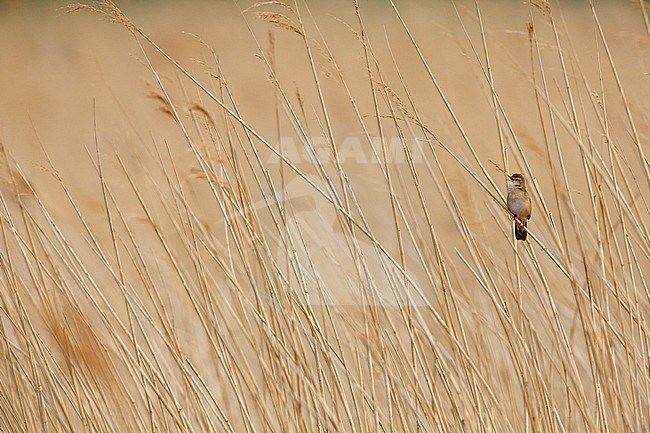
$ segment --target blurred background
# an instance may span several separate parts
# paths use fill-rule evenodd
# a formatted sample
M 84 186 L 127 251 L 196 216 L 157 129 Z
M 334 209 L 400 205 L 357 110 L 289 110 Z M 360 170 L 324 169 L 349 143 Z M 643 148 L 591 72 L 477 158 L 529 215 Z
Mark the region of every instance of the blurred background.
M 8 1 L 0 2 L 0 139 L 41 189 L 47 184 L 47 174 L 37 168 L 43 163 L 45 149 L 72 188 L 92 202 L 94 183 L 82 181 L 88 177 L 84 148 L 93 142 L 93 104 L 95 100 L 101 137 L 125 155 L 139 152 L 133 141 L 166 138 L 183 154 L 187 149 L 175 123 L 158 110 L 157 100 L 149 98 L 153 79 L 133 38 L 124 28 L 86 11 L 66 14 L 66 2 Z M 274 34 L 277 77 L 295 103 L 297 90 L 311 106 L 306 115 L 313 120 L 317 98 L 301 40 L 289 31 L 273 27 L 255 16 L 256 10 L 242 14 L 253 2 L 233 1 L 205 2 L 128 1 L 117 4 L 148 36 L 191 73 L 215 86 L 211 73 L 218 63 L 245 118 L 254 119 L 253 124 L 266 137 L 276 137 L 275 91 L 258 53 L 269 48 L 269 30 Z M 490 97 L 480 80 L 482 72 L 472 56 L 463 25 L 472 39 L 478 36 L 473 2 L 434 2 L 397 2 L 443 90 L 460 113 L 460 120 L 475 125 L 466 130 L 484 160 L 500 161 L 500 154 Z M 493 67 L 496 87 L 504 90 L 500 98 L 515 128 L 534 153 L 541 148 L 538 123 L 529 121 L 537 115 L 529 74 L 531 63 L 526 24 L 534 12 L 524 2 L 492 1 L 482 4 L 488 39 L 492 45 Z M 395 83 L 393 91 L 406 101 L 392 58 L 397 62 L 424 123 L 443 139 L 455 143 L 462 141 L 388 1 L 360 1 L 375 55 L 384 62 L 385 82 Z M 318 19 L 306 19 L 314 32 L 321 31 L 364 116 L 374 114 L 366 77 L 357 72 L 365 68 L 363 51 L 349 27 L 357 25 L 352 2 L 338 1 L 309 2 L 303 13 Z M 619 73 L 631 92 L 647 94 L 650 57 L 643 17 L 637 1 L 597 2 L 611 48 L 621 66 Z M 600 55 L 587 2 L 563 2 L 558 17 L 571 46 L 582 63 L 583 71 L 573 71 L 577 79 L 582 72 L 594 83 L 598 83 Z M 314 52 L 338 139 L 360 134 L 359 122 L 350 121 L 353 110 L 322 49 Z M 176 72 L 161 56 L 150 52 L 153 64 L 170 82 L 176 80 Z M 550 43 L 554 40 L 547 23 L 539 19 L 536 28 L 540 40 Z M 552 74 L 560 72 L 555 53 L 541 44 Z M 191 88 L 189 98 L 198 101 L 203 97 Z M 615 84 L 610 74 L 604 74 L 605 86 Z M 612 122 L 626 122 L 624 117 L 612 116 Z M 560 76 L 547 77 L 552 84 Z M 205 100 L 208 110 L 216 108 Z
M 46 160 L 51 162 L 89 220 L 104 228 L 99 182 L 86 149 L 94 147 L 93 105 L 103 154 L 119 154 L 138 182 L 149 175 L 160 182 L 151 152 L 167 142 L 184 176 L 196 188 L 197 204 L 207 225 L 219 226 L 219 210 L 206 205 L 212 194 L 201 179 L 193 179 L 198 165 L 179 128 L 165 111 L 159 90 L 137 43 L 124 27 L 86 9 L 70 13 L 65 2 L 3 2 L 0 17 L 0 139 L 56 217 L 77 228 L 76 211 L 68 203 Z M 313 141 L 327 148 L 322 112 L 303 41 L 295 32 L 271 24 L 258 13 L 288 13 L 284 8 L 269 4 L 249 9 L 253 2 L 119 2 L 125 15 L 185 69 L 217 94 L 221 90 L 217 76 L 222 76 L 244 120 L 278 148 L 282 142 L 298 152 L 303 147 L 285 112 L 276 117 L 278 96 L 262 57 L 272 52 L 276 76 L 290 104 L 299 107 Z M 367 161 L 372 151 L 361 139 L 363 131 L 350 101 L 352 97 L 373 138 L 378 136 L 373 99 L 370 92 L 363 49 L 353 29 L 358 25 L 352 1 L 307 2 L 302 10 L 304 22 L 316 42 L 312 51 L 336 140 L 347 149 L 343 167 L 371 226 L 382 232 L 392 205 L 378 164 Z M 502 161 L 491 97 L 473 50 L 480 50 L 480 35 L 474 2 L 397 2 L 431 69 L 491 177 L 503 180 Z M 494 1 L 482 3 L 482 17 L 490 46 L 495 84 L 502 104 L 543 191 L 553 189 L 532 81 L 531 49 L 526 23 L 534 22 L 551 97 L 566 109 L 562 73 L 551 27 L 536 8 L 522 2 Z M 413 104 L 424 125 L 455 151 L 456 156 L 478 171 L 468 148 L 390 5 L 387 1 L 360 1 L 369 41 L 381 68 L 382 79 L 391 87 L 379 91 L 405 105 Z M 648 101 L 649 44 L 639 2 L 597 2 L 603 25 L 623 82 L 637 101 Z M 602 89 L 617 90 L 613 75 L 601 67 L 604 56 L 587 2 L 564 2 L 554 17 L 567 41 L 564 50 L 577 58 L 569 72 L 577 85 L 584 77 L 593 87 L 581 90 L 584 104 Z M 221 110 L 149 45 L 144 48 L 184 119 L 191 119 L 187 106 L 198 103 L 217 120 Z M 440 210 L 444 199 L 428 175 L 421 178 L 434 224 L 442 229 L 449 248 L 464 248 L 465 241 L 454 216 Z M 478 209 L 489 199 L 449 153 L 439 152 L 447 177 L 459 187 L 458 200 L 469 209 Z M 284 172 L 263 145 L 257 148 L 272 178 L 301 197 L 314 196 L 313 187 L 295 181 L 299 176 L 289 170 Z M 615 140 L 628 140 L 627 116 L 618 99 L 608 102 L 610 128 Z M 482 234 L 486 242 L 502 240 L 502 233 L 478 212 L 467 213 L 467 224 Z M 580 207 L 590 206 L 584 176 L 572 180 Z M 117 182 L 115 188 L 123 192 L 132 217 L 142 214 L 126 183 Z M 579 146 L 566 145 L 564 159 L 576 165 L 572 170 L 582 172 Z M 311 177 L 318 173 L 304 152 L 292 161 Z M 304 206 L 325 216 L 328 203 L 323 198 Z M 525 170 L 517 150 L 512 150 L 511 172 Z M 324 225 L 336 235 L 335 218 L 312 220 L 311 225 Z M 395 237 L 387 234 L 383 241 L 394 253 L 399 248 Z M 271 192 L 252 188 L 253 201 L 260 202 Z M 597 116 L 587 115 L 585 127 L 601 129 Z M 558 128 L 560 141 L 571 143 L 571 134 L 564 128 Z M 397 132 L 384 122 L 387 140 L 397 140 Z M 647 109 L 631 105 L 639 118 L 648 118 Z M 416 200 L 414 188 L 402 185 L 403 193 Z M 639 122 L 640 133 L 648 134 L 648 122 Z M 424 170 L 430 157 L 420 158 L 419 170 Z M 411 145 L 424 145 L 416 135 L 410 138 Z M 557 203 L 549 203 L 550 213 L 558 214 Z M 550 242 L 550 233 L 540 233 L 541 239 Z M 413 272 L 423 278 L 425 269 L 418 268 Z M 404 158 L 398 172 L 407 172 Z M 109 233 L 103 229 L 98 236 L 108 239 Z M 260 216 L 271 225 L 270 214 Z M 329 161 L 330 174 L 337 172 Z

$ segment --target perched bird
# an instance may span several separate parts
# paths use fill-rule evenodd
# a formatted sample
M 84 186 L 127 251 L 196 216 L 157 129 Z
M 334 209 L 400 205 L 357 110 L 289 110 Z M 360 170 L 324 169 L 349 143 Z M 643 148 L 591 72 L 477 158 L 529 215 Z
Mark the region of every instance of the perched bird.
M 527 232 L 525 228 L 527 226 L 527 222 L 531 217 L 532 210 L 530 197 L 526 189 L 526 185 L 525 178 L 519 172 L 507 177 L 508 190 L 507 203 L 508 208 L 514 217 L 515 223 L 515 236 L 517 240 L 526 240 L 527 236 Z

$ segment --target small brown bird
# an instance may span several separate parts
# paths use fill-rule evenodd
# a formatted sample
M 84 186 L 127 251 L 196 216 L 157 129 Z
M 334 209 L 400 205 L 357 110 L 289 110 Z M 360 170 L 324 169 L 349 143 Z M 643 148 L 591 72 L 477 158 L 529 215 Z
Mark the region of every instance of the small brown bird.
M 507 203 L 508 208 L 513 215 L 515 222 L 515 236 L 517 240 L 526 240 L 527 236 L 527 232 L 525 228 L 527 226 L 527 222 L 531 217 L 532 208 L 531 204 L 531 200 L 526 188 L 525 178 L 519 172 L 507 177 L 508 190 Z

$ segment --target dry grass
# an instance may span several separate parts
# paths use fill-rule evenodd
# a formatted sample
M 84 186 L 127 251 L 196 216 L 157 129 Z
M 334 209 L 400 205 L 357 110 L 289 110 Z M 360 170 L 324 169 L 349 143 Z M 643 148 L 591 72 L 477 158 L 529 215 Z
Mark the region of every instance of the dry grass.
M 130 11 L 105 1 L 72 6 L 52 25 L 55 15 L 1 18 L 0 44 L 9 73 L 1 79 L 0 132 L 2 138 L 0 336 L 0 431 L 451 432 L 650 432 L 650 343 L 649 330 L 650 208 L 648 15 L 644 1 L 597 5 L 482 3 L 423 5 L 401 2 L 381 6 L 350 1 L 326 4 L 269 2 L 232 6 L 199 3 Z M 515 242 L 505 202 L 505 174 L 520 171 L 528 178 L 535 205 L 527 242 Z M 127 29 L 102 23 L 78 9 L 96 12 Z M 30 44 L 20 30 L 25 25 L 35 31 L 40 44 Z

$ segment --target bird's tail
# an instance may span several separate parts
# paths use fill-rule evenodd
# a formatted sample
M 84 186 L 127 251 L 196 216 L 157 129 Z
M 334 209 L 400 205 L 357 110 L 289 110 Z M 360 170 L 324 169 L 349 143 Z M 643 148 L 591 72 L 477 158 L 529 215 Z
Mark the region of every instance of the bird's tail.
M 526 220 L 520 221 L 519 219 L 515 218 L 515 239 L 525 241 L 527 237 L 527 232 L 525 228 L 527 226 L 527 222 Z

